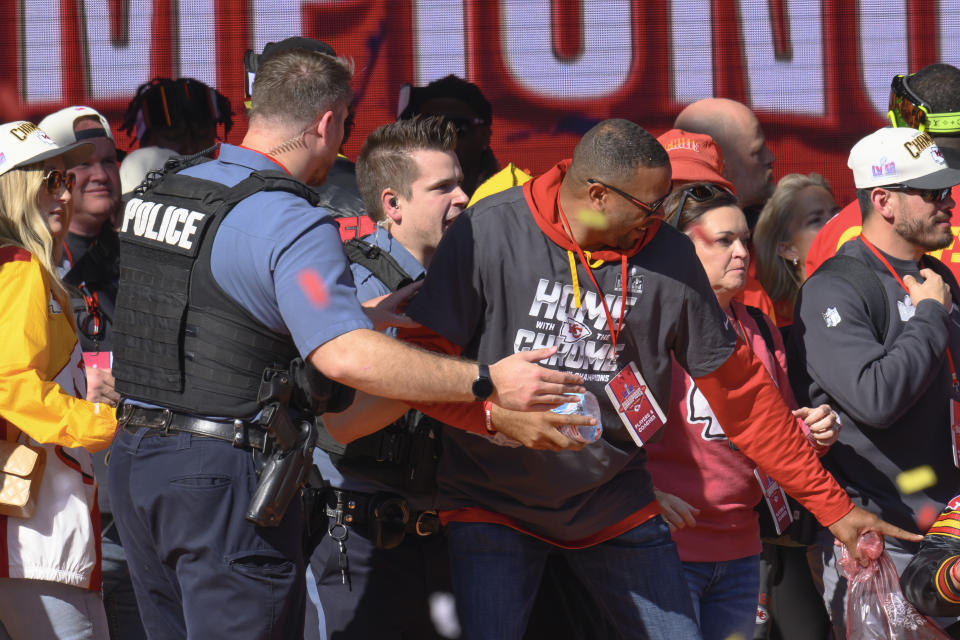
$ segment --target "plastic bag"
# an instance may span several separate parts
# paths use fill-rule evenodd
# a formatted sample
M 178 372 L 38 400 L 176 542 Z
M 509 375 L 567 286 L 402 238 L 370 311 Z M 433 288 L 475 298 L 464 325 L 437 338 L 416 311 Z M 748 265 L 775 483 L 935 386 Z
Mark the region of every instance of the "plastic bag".
M 870 561 L 868 567 L 862 567 L 849 553 L 844 546 L 839 566 L 848 583 L 846 614 L 846 634 L 848 640 L 949 640 L 950 637 L 925 616 L 919 613 L 906 599 L 901 590 L 897 571 L 892 561 L 885 552 L 882 538 L 876 532 L 869 532 L 861 535 L 858 541 L 858 553 Z

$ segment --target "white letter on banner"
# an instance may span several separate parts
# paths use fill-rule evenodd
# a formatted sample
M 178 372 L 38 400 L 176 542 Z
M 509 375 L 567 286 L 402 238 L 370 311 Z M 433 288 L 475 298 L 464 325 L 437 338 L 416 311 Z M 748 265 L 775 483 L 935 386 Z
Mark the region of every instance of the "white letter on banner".
M 118 45 L 111 41 L 110 24 L 110 11 L 107 0 L 84 0 L 83 5 L 86 42 L 89 59 L 89 93 L 92 100 L 119 98 L 127 100 L 134 95 L 137 87 L 150 79 L 151 41 L 149 26 L 153 23 L 153 0 L 129 0 L 123 43 Z
M 887 120 L 891 80 L 896 75 L 908 72 L 908 56 L 907 52 L 908 40 L 906 27 L 908 18 L 904 0 L 875 0 L 859 3 L 859 50 L 861 71 L 863 75 L 863 85 L 874 109 L 879 116 Z
M 60 72 L 62 61 L 61 20 L 60 3 L 47 0 L 23 0 L 23 28 L 20 47 L 23 63 L 21 80 L 21 92 L 27 103 L 40 102 L 55 102 L 62 99 L 62 76 Z
M 415 34 L 415 58 L 414 62 L 415 74 L 414 86 L 423 86 L 434 80 L 453 74 L 465 79 L 467 78 L 466 62 L 466 44 L 463 0 L 414 0 L 413 5 L 413 19 Z
M 825 110 L 823 17 L 821 2 L 786 1 L 785 8 L 789 41 L 789 60 L 779 60 L 775 56 L 770 10 L 770 0 L 740 0 L 741 34 L 744 47 L 748 85 L 748 106 L 757 110 L 809 115 L 823 115 Z
M 251 14 L 253 22 L 253 49 L 257 54 L 261 53 L 265 45 L 270 42 L 278 42 L 289 37 L 295 37 L 302 36 L 302 0 L 253 0 Z
M 713 96 L 713 49 L 711 0 L 675 0 L 671 3 L 671 54 L 673 86 L 673 99 L 680 104 L 686 104 Z
M 613 93 L 623 85 L 629 73 L 634 52 L 631 24 L 632 13 L 630 0 L 582 0 L 583 52 L 574 60 L 568 62 L 557 58 L 553 46 L 550 0 L 529 0 L 522 2 L 508 0 L 501 3 L 503 36 L 501 44 L 507 68 L 514 78 L 527 89 L 544 97 L 565 99 L 570 98 L 599 98 Z
M 178 42 L 178 63 L 179 77 L 194 78 L 216 89 L 217 83 L 216 49 L 215 42 L 216 36 L 214 0 L 177 0 Z
M 960 3 L 956 0 L 940 0 L 938 13 L 939 23 L 939 61 L 945 63 L 960 67 Z

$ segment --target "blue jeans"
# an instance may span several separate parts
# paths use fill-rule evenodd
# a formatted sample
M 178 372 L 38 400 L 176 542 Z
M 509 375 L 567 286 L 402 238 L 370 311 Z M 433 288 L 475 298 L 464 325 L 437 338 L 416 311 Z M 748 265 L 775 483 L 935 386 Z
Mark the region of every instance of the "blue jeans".
M 565 550 L 501 525 L 481 523 L 449 523 L 448 528 L 448 547 L 450 552 L 452 580 L 461 626 L 466 640 L 520 640 L 523 636 L 548 554 L 562 553 L 576 575 L 593 595 L 598 605 L 619 630 L 623 639 L 700 639 L 686 582 L 682 578 L 681 565 L 666 523 L 658 516 L 619 536 L 585 549 Z
M 724 640 L 734 634 L 740 634 L 744 639 L 753 637 L 759 590 L 759 555 L 723 562 L 682 562 L 683 569 L 704 640 Z
M 0 640 L 108 640 L 107 620 L 99 592 L 49 581 L 13 578 L 0 578 Z

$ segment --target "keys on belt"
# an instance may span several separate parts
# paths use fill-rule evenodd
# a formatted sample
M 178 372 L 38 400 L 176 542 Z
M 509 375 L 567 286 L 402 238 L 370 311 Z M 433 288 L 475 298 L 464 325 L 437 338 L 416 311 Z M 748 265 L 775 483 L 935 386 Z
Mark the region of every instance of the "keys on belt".
M 118 409 L 118 422 L 125 431 L 134 434 L 141 428 L 150 429 L 143 437 L 164 436 L 180 432 L 227 441 L 239 448 L 251 448 L 263 450 L 266 437 L 266 433 L 257 426 L 242 420 L 219 421 L 195 417 L 166 409 L 142 407 L 123 402 Z

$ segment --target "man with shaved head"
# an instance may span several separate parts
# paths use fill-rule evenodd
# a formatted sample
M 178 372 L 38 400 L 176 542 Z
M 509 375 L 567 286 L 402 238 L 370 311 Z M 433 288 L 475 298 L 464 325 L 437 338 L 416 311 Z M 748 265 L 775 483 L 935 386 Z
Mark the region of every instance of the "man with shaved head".
M 576 440 L 557 430 L 560 419 L 582 416 L 504 411 L 486 404 L 425 406 L 421 409 L 455 428 L 444 428 L 436 502 L 446 527 L 453 586 L 465 638 L 519 640 L 523 635 L 548 555 L 562 555 L 624 638 L 701 638 L 675 547 L 659 510 L 642 446 L 665 424 L 661 407 L 670 399 L 672 358 L 695 378 L 732 442 L 772 475 L 849 545 L 863 528 L 893 529 L 873 515 L 853 507 L 849 499 L 823 469 L 764 368 L 727 322 L 689 240 L 662 220 L 661 203 L 671 189 L 671 168 L 666 151 L 648 132 L 632 122 L 616 119 L 601 122 L 583 136 L 570 159 L 522 185 L 483 199 L 457 217 L 441 239 L 420 292 L 406 310 L 423 328 L 399 332 L 401 337 L 483 361 L 547 345 L 557 345 L 557 353 L 542 362 L 550 368 L 581 375 L 598 404 L 599 435 L 587 427 Z M 364 433 L 336 427 L 337 416 L 324 417 L 331 435 L 344 442 Z M 569 404 L 585 414 L 587 402 L 574 395 Z
M 773 192 L 775 185 L 773 179 L 772 168 L 775 158 L 767 145 L 764 133 L 758 119 L 748 107 L 736 101 L 724 98 L 708 98 L 690 104 L 676 118 L 673 128 L 710 135 L 721 148 L 724 167 L 723 176 L 733 183 L 742 208 L 747 216 L 749 227 L 753 227 L 763 205 Z

